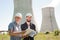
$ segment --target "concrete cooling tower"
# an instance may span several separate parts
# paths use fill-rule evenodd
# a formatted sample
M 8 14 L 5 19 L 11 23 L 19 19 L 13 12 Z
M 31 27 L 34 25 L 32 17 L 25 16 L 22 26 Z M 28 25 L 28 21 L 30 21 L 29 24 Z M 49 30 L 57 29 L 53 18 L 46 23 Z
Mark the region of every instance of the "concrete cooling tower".
M 14 11 L 13 18 L 15 14 L 18 13 L 22 13 L 23 17 L 21 24 L 25 22 L 25 17 L 26 13 L 31 13 L 33 16 L 32 7 L 32 0 L 14 0 Z M 13 19 L 14 21 L 14 18 Z
M 54 7 L 44 7 L 46 8 L 42 8 L 42 23 L 41 28 L 41 32 L 51 32 L 55 30 L 58 30 L 58 28 L 55 17 L 54 11 Z

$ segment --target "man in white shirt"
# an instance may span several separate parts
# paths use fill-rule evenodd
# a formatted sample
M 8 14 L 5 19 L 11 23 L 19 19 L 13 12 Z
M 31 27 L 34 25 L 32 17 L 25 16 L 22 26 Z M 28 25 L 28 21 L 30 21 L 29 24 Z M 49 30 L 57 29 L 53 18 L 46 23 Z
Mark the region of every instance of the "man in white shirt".
M 22 35 L 21 37 L 22 34 L 21 29 L 20 22 L 22 18 L 22 14 L 21 13 L 17 13 L 14 18 L 15 18 L 15 20 L 9 24 L 8 29 L 8 31 L 10 36 L 10 40 L 21 40 Z

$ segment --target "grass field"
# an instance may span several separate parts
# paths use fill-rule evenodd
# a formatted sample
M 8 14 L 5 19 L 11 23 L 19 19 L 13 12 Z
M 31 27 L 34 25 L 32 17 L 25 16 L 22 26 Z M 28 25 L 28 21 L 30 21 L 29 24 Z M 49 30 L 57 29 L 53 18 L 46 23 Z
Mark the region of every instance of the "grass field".
M 42 33 L 38 33 L 34 38 L 34 40 L 60 40 L 60 35 L 58 36 L 54 36 L 54 33 L 47 34 L 47 35 Z M 10 36 L 9 38 L 9 35 L 1 35 L 0 33 L 0 40 L 9 40 Z
M 54 33 L 46 34 L 48 35 L 41 33 L 40 33 L 36 35 L 34 39 L 37 40 L 60 40 L 60 35 L 58 36 L 54 36 Z
M 9 35 L 1 35 L 0 33 L 0 40 L 9 40 L 10 39 Z

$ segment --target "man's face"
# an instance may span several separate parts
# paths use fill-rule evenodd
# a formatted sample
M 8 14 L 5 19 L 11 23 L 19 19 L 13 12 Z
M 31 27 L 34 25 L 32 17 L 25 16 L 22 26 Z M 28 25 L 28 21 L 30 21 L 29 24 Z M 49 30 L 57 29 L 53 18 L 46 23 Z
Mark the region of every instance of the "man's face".
M 19 17 L 15 17 L 16 24 L 17 22 L 18 24 L 21 20 L 21 18 Z
M 31 22 L 32 17 L 31 16 L 27 16 L 26 18 L 27 22 Z

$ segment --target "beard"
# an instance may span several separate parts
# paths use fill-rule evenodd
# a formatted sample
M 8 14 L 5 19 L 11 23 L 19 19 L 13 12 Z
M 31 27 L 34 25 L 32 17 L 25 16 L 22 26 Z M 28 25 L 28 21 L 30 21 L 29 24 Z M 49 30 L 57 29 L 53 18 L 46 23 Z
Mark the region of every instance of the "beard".
M 20 24 L 20 20 L 19 22 L 17 21 L 16 21 L 17 24 Z
M 31 20 L 27 20 L 27 22 L 31 22 Z

